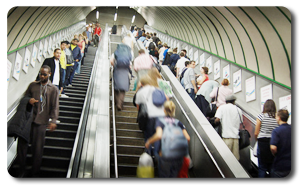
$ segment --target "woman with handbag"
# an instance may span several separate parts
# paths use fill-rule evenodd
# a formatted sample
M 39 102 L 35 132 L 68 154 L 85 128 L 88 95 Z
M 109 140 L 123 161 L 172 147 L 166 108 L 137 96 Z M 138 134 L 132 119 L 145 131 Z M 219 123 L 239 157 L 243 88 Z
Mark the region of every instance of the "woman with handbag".
M 262 113 L 258 115 L 258 116 L 256 120 L 255 135 L 256 140 L 257 138 L 258 145 L 257 149 L 258 167 L 258 178 L 262 178 L 266 177 L 267 173 L 265 172 L 271 172 L 271 168 L 273 163 L 274 156 L 272 154 L 270 150 L 270 145 L 271 135 L 273 130 L 278 127 L 278 125 L 276 119 L 276 106 L 274 101 L 270 99 L 265 102 Z
M 217 87 L 216 86 L 210 94 L 210 97 L 213 98 L 215 98 L 217 94 L 218 89 L 219 90 L 218 95 L 218 99 L 216 101 L 217 108 L 218 107 L 222 106 L 220 105 L 225 105 L 226 103 L 225 97 L 231 94 L 232 94 L 232 90 L 228 87 L 229 83 L 229 80 L 227 79 L 223 79 L 221 83 L 221 86 L 219 88 Z

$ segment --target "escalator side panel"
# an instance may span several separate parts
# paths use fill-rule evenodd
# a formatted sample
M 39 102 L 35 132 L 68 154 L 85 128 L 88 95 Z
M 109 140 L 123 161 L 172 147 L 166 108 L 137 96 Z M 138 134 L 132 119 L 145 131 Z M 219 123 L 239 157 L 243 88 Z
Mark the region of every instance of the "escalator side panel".
M 166 81 L 170 81 L 174 95 L 177 97 L 180 104 L 183 108 L 188 117 L 193 125 L 197 133 L 199 134 L 206 146 L 201 143 L 196 141 L 197 136 L 194 130 L 180 108 L 176 101 L 176 118 L 180 120 L 187 128 L 187 130 L 191 137 L 192 137 L 190 145 L 191 149 L 190 154 L 194 162 L 194 174 L 202 176 L 203 173 L 207 173 L 205 177 L 220 177 L 220 173 L 223 173 L 224 177 L 241 178 L 248 178 L 250 177 L 222 140 L 201 112 L 197 106 L 185 91 L 179 82 L 171 72 L 167 66 L 162 66 L 162 70 L 161 72 Z M 203 150 L 203 147 L 207 147 L 208 151 L 210 151 L 212 158 L 208 156 L 207 150 Z M 208 158 L 210 160 L 215 160 L 215 165 L 210 165 L 213 163 L 207 162 Z M 217 168 L 219 168 L 218 173 L 216 173 Z

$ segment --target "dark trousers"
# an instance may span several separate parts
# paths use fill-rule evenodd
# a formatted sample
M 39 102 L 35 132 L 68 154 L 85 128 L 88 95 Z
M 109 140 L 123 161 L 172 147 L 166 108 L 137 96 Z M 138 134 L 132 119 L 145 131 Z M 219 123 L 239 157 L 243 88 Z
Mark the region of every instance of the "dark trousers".
M 206 117 L 208 112 L 209 112 L 208 107 L 209 109 L 209 104 L 203 95 L 197 95 L 197 99 L 196 97 L 195 100 L 194 100 L 196 104 L 201 111 Z
M 186 89 L 186 91 L 192 99 L 194 102 L 195 100 L 195 94 L 194 89 L 189 88 L 191 89 Z
M 35 177 L 39 176 L 40 169 L 42 161 L 43 151 L 45 143 L 45 137 L 47 125 L 43 125 L 32 123 L 30 137 L 31 148 L 32 154 L 32 176 Z M 20 167 L 19 172 L 19 176 L 20 176 L 25 173 L 26 162 L 26 158 L 28 146 L 28 143 L 23 139 L 19 137 L 18 139 L 17 152 L 17 157 Z
M 116 90 L 114 91 L 115 95 L 115 103 L 118 110 L 122 110 L 123 106 L 123 104 L 125 96 L 125 91 L 121 90 Z

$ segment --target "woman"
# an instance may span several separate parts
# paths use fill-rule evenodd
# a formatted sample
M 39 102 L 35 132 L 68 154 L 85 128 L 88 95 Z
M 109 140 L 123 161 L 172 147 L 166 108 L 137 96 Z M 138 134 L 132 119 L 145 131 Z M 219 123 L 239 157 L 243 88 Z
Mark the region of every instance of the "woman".
M 200 71 L 202 75 L 202 77 L 199 81 L 198 79 L 197 82 L 198 89 L 200 89 L 201 85 L 205 82 L 209 80 L 208 73 L 208 68 L 206 67 L 202 67 Z
M 229 82 L 229 80 L 227 79 L 223 79 L 223 81 L 221 83 L 221 87 L 215 87 L 213 90 L 210 94 L 211 99 L 212 98 L 215 98 L 218 92 L 218 97 L 216 101 L 215 99 L 216 105 L 217 107 L 221 107 L 219 106 L 227 104 L 226 103 L 226 99 L 225 99 L 228 95 L 232 94 L 232 90 L 228 88 Z
M 278 127 L 278 125 L 275 116 L 276 118 L 276 106 L 273 100 L 270 99 L 265 102 L 262 113 L 258 115 L 258 116 L 256 120 L 255 135 L 256 140 L 257 138 L 258 146 L 257 150 L 258 164 L 258 177 L 262 178 L 266 177 L 266 172 L 268 171 L 270 175 L 271 169 L 273 162 L 274 157 L 272 154 L 270 150 L 270 143 L 271 135 L 273 130 Z
M 155 134 L 150 138 L 146 141 L 145 146 L 148 150 L 151 144 L 155 143 L 155 153 L 154 151 L 155 156 L 158 160 L 158 171 L 159 177 L 177 177 L 183 163 L 184 157 L 174 160 L 170 161 L 166 161 L 168 160 L 162 158 L 161 147 L 161 140 L 165 126 L 166 125 L 159 120 L 161 119 L 157 119 L 155 124 L 156 130 Z M 171 124 L 174 124 L 176 119 L 174 118 L 175 114 L 175 104 L 171 101 L 166 101 L 164 104 L 164 111 L 165 115 L 164 119 L 170 121 L 167 121 Z M 190 137 L 186 130 L 184 125 L 179 121 L 177 125 L 182 129 L 183 134 L 188 142 L 190 141 Z
M 79 38 L 78 47 L 80 48 L 81 52 L 81 59 L 78 63 L 78 68 L 74 71 L 78 74 L 80 74 L 81 64 L 82 58 L 84 54 L 85 47 L 85 43 L 84 38 L 82 34 L 79 34 Z
M 158 107 L 153 104 L 152 95 L 153 91 L 158 87 L 151 78 L 147 75 L 145 75 L 140 79 L 141 87 L 139 90 L 137 90 L 135 102 L 137 106 L 138 111 L 141 104 L 145 104 L 147 108 L 148 112 L 148 118 L 149 118 L 146 125 L 146 129 L 144 131 L 144 135 L 145 141 L 153 135 L 155 131 L 154 126 L 155 128 L 155 120 L 157 117 L 161 117 L 165 115 L 164 112 L 163 106 Z

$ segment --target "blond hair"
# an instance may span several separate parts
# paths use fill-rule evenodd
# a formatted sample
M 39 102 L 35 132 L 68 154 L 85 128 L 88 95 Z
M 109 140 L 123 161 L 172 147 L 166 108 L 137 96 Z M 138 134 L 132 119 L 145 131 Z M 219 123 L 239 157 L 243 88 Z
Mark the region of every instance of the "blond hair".
M 173 101 L 169 100 L 164 103 L 164 108 L 166 116 L 173 117 L 175 116 L 175 109 L 176 107 Z
M 151 78 L 147 75 L 145 75 L 140 78 L 140 82 L 142 86 L 149 85 L 151 85 Z

